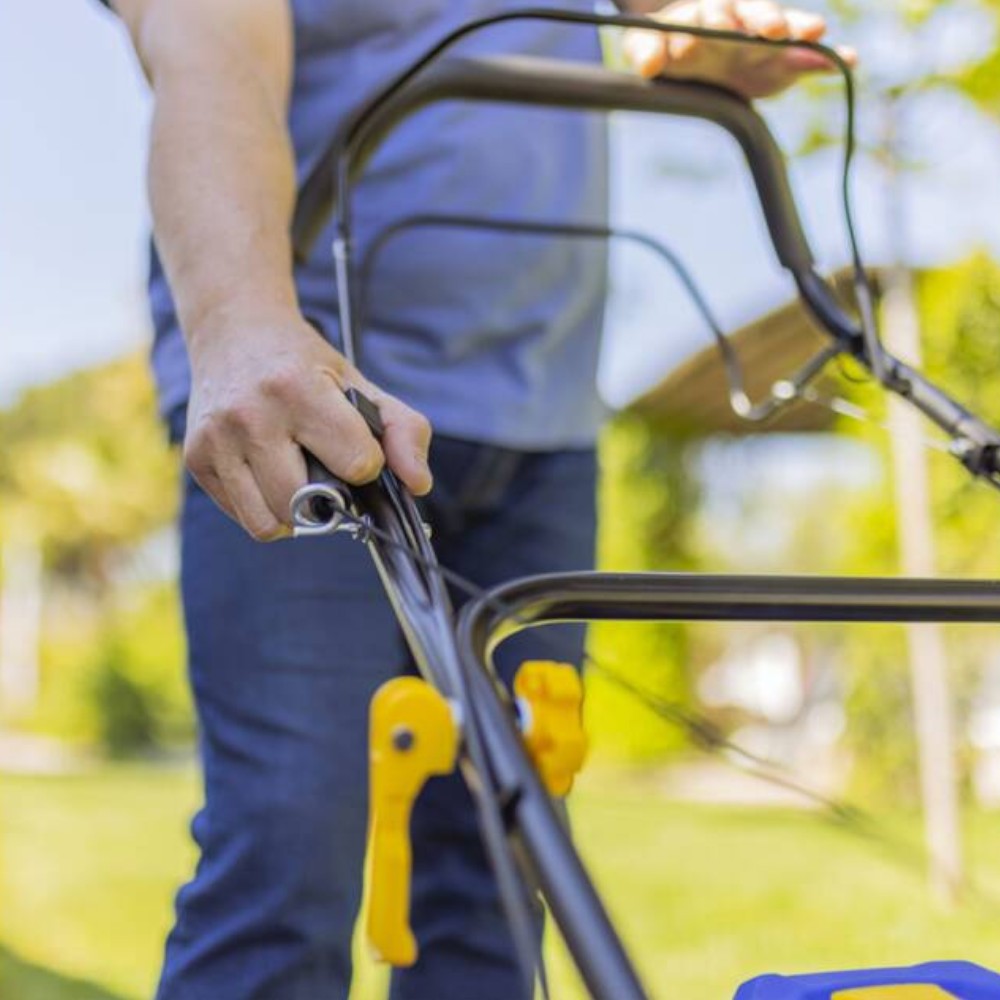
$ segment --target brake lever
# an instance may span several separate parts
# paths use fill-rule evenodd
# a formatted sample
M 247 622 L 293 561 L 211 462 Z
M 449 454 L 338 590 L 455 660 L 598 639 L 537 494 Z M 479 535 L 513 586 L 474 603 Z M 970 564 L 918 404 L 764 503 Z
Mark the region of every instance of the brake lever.
M 359 526 L 356 521 L 347 519 L 355 510 L 355 496 L 353 488 L 329 471 L 315 455 L 304 449 L 306 461 L 308 482 L 293 494 L 290 504 L 290 512 L 294 538 L 330 535 L 342 531 L 358 532 Z M 384 432 L 384 425 L 376 405 L 360 391 L 352 387 L 344 391 L 347 399 L 362 416 L 373 436 L 381 442 Z

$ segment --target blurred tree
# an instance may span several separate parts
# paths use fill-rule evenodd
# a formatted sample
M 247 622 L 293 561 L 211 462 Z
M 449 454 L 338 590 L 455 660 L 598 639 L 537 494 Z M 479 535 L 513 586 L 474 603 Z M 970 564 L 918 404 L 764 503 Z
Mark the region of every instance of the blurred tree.
M 693 520 L 698 504 L 699 480 L 691 466 L 692 443 L 683 437 L 656 427 L 643 417 L 627 413 L 618 416 L 606 429 L 601 442 L 600 526 L 598 552 L 601 569 L 622 571 L 693 570 L 697 562 Z M 595 659 L 646 691 L 666 700 L 686 702 L 690 699 L 693 679 L 688 630 L 680 625 L 603 623 L 592 627 L 589 648 Z M 648 759 L 685 745 L 683 734 L 671 728 L 595 669 L 588 678 L 588 731 L 596 747 L 629 758 Z
M 112 755 L 122 757 L 156 748 L 169 747 L 188 742 L 194 734 L 189 695 L 185 681 L 183 636 L 174 588 L 170 583 L 148 588 L 139 600 L 117 614 L 106 624 L 92 650 L 84 677 L 84 691 L 91 709 L 89 724 L 95 737 Z
M 868 151 L 883 170 L 886 182 L 881 202 L 890 249 L 890 264 L 885 273 L 885 336 L 891 349 L 913 363 L 921 364 L 921 342 L 904 183 L 907 175 L 922 169 L 920 155 L 925 146 L 926 99 L 946 94 L 974 102 L 995 114 L 987 79 L 1000 28 L 997 0 L 895 0 L 891 3 L 862 0 L 830 0 L 834 11 L 870 42 L 869 58 L 862 64 L 865 94 L 878 112 L 873 135 L 862 136 Z M 907 631 L 908 651 L 898 647 L 887 658 L 885 643 L 873 643 L 860 652 L 866 671 L 852 675 L 850 720 L 856 745 L 870 759 L 880 745 L 884 763 L 905 761 L 898 733 L 909 733 L 914 725 L 918 736 L 920 774 L 934 884 L 943 896 L 952 896 L 961 879 L 954 740 L 949 687 L 950 671 L 942 631 L 934 626 L 913 626 Z M 927 470 L 921 450 L 919 418 L 899 402 L 888 408 L 894 446 L 892 450 L 901 563 L 907 572 L 925 575 L 937 572 Z M 889 663 L 908 663 L 911 670 L 911 697 L 899 699 L 900 684 Z M 910 786 L 893 766 L 878 769 L 896 795 Z M 945 42 L 947 29 L 958 22 L 966 27 L 966 43 L 959 49 Z M 827 138 L 825 122 L 816 121 L 812 145 L 823 146 Z M 893 716 L 900 725 L 886 728 L 884 720 Z M 909 713 L 905 719 L 898 714 L 901 707 Z M 886 696 L 880 707 L 879 690 Z
M 0 543 L 26 539 L 42 551 L 48 604 L 42 648 L 43 677 L 42 700 L 32 724 L 66 737 L 99 741 L 117 754 L 175 738 L 191 730 L 184 682 L 179 615 L 173 595 L 135 569 L 136 552 L 172 522 L 178 498 L 177 465 L 155 413 L 153 391 L 143 358 L 133 357 L 79 373 L 25 393 L 10 410 L 0 413 Z
M 171 522 L 177 501 L 177 467 L 155 415 L 152 387 L 142 359 L 134 357 L 102 367 L 81 372 L 52 384 L 27 391 L 14 407 L 0 416 L 0 539 L 14 532 L 31 534 L 42 543 L 48 569 L 99 590 L 107 586 L 115 555 Z
M 1000 0 L 978 0 L 978 7 L 992 15 L 993 30 L 982 57 L 953 75 L 958 87 L 978 104 L 981 110 L 995 118 L 1000 119 Z M 928 6 L 932 0 L 927 0 Z
M 926 371 L 987 419 L 1000 426 L 1000 398 L 995 391 L 1000 377 L 1000 267 L 983 253 L 959 264 L 919 275 L 916 298 L 922 325 Z M 859 789 L 872 796 L 912 802 L 916 789 L 916 762 L 912 728 L 912 702 L 906 685 L 906 651 L 900 629 L 843 630 L 841 658 L 848 673 L 848 744 L 860 765 L 854 771 Z M 1000 498 L 994 489 L 972 480 L 951 457 L 940 454 L 931 462 L 934 514 L 940 572 L 947 576 L 995 577 L 999 551 L 994 529 Z M 850 528 L 838 570 L 859 575 L 893 574 L 897 559 L 894 507 L 881 483 L 843 508 L 842 517 Z M 959 708 L 966 716 L 994 638 L 980 630 L 962 629 L 949 632 L 949 660 Z M 844 423 L 842 432 L 864 438 L 888 460 L 886 436 L 869 425 Z M 870 386 L 854 386 L 854 399 L 877 416 L 885 403 L 880 391 Z M 963 748 L 960 758 L 968 765 L 968 754 Z

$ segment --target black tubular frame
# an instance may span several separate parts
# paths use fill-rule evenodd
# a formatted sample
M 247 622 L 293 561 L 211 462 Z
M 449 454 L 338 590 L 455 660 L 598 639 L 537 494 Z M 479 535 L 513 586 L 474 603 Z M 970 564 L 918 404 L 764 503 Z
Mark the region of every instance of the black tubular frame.
M 510 699 L 492 671 L 491 654 L 498 643 L 518 630 L 557 622 L 608 619 L 655 621 L 729 620 L 859 622 L 960 622 L 1000 624 L 1000 581 L 963 581 L 588 573 L 539 576 L 503 584 L 466 604 L 456 622 L 446 587 L 447 570 L 439 566 L 415 501 L 388 470 L 370 486 L 346 488 L 324 472 L 310 471 L 314 482 L 330 481 L 347 494 L 352 515 L 374 559 L 420 672 L 432 685 L 461 707 L 464 726 L 462 765 L 477 804 L 486 847 L 523 960 L 515 919 L 524 900 L 511 890 L 511 873 L 528 886 L 537 886 L 565 940 L 590 994 L 599 1000 L 641 1000 L 646 994 L 573 846 L 567 830 L 526 753 Z M 356 338 L 358 317 L 351 229 L 351 186 L 378 144 L 401 119 L 431 102 L 452 99 L 529 104 L 604 111 L 627 110 L 702 118 L 719 124 L 738 140 L 752 173 L 776 254 L 794 279 L 805 304 L 836 347 L 871 368 L 887 388 L 907 398 L 952 438 L 955 453 L 973 473 L 1000 485 L 1000 435 L 919 374 L 883 351 L 843 309 L 831 288 L 816 272 L 779 150 L 765 123 L 747 102 L 729 92 L 701 84 L 642 80 L 594 67 L 524 58 L 439 59 L 458 38 L 505 21 L 532 19 L 669 30 L 648 20 L 527 8 L 472 22 L 451 33 L 349 121 L 307 180 L 298 203 L 294 233 L 297 256 L 307 254 L 331 210 L 336 217 L 335 259 L 342 337 L 348 351 Z M 737 33 L 683 28 L 690 34 L 745 42 Z M 806 44 L 834 61 L 840 58 L 820 45 Z

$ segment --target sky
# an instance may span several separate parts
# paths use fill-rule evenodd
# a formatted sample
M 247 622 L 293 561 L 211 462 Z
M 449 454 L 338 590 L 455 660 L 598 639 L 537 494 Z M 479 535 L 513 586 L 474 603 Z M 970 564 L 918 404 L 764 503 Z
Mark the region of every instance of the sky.
M 0 405 L 25 387 L 139 347 L 150 337 L 143 294 L 148 224 L 142 177 L 150 100 L 119 24 L 93 0 L 0 0 Z M 725 323 L 737 327 L 789 297 L 791 289 L 773 261 L 738 153 L 711 125 L 623 118 L 614 124 L 614 217 L 618 223 L 637 226 L 662 238 L 682 254 Z M 926 165 L 908 193 L 912 259 L 919 264 L 942 263 L 985 243 L 1000 255 L 1000 133 L 951 99 L 926 101 L 916 143 Z M 670 368 L 706 343 L 706 333 L 670 275 L 649 254 L 634 248 L 615 248 L 612 267 L 614 289 L 601 375 L 602 390 L 612 404 L 621 404 L 664 376 Z M 818 258 L 832 269 L 846 261 L 846 246 L 837 197 L 837 154 L 831 151 L 793 169 L 793 180 Z M 885 259 L 881 179 L 863 165 L 856 185 L 863 246 L 871 260 Z M 976 25 L 945 23 L 939 50 L 956 58 L 976 44 Z M 892 37 L 849 38 L 881 66 L 893 64 Z M 781 138 L 793 136 L 796 118 L 780 104 L 768 111 Z
M 114 357 L 149 337 L 143 290 L 147 223 L 143 175 L 149 100 L 119 24 L 93 0 L 0 0 L 0 401 L 27 384 L 50 379 L 67 370 Z

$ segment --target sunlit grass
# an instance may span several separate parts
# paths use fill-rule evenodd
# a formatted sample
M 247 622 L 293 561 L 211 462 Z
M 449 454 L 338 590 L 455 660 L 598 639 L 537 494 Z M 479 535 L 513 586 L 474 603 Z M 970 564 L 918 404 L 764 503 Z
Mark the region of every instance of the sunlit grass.
M 739 981 L 761 972 L 907 963 L 954 956 L 1000 966 L 999 911 L 977 902 L 951 913 L 929 901 L 921 876 L 883 850 L 827 825 L 814 815 L 780 810 L 687 806 L 662 800 L 651 782 L 595 770 L 576 795 L 574 821 L 582 848 L 654 996 L 715 1000 L 730 997 Z M 198 799 L 197 781 L 191 773 L 149 768 L 114 768 L 85 776 L 53 779 L 0 778 L 0 996 L 7 1000 L 143 1000 L 151 995 L 174 890 L 194 863 L 186 823 Z M 969 856 L 980 886 L 1000 898 L 1000 817 L 979 815 L 968 821 Z M 555 1000 L 581 996 L 566 959 L 555 946 L 550 949 Z M 376 1000 L 379 976 L 364 967 L 357 1000 Z M 892 832 L 912 840 L 919 832 L 914 822 L 896 819 Z

